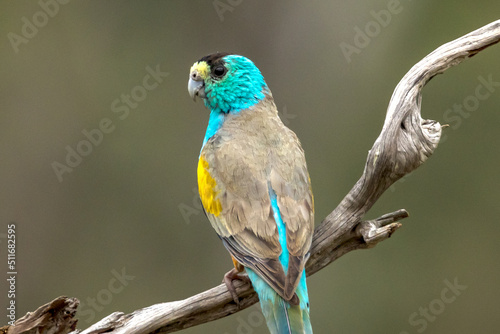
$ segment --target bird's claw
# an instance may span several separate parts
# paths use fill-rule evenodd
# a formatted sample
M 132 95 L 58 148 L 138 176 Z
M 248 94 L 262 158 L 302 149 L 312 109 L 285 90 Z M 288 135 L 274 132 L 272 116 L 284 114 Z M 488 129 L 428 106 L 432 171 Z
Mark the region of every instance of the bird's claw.
M 222 282 L 225 283 L 226 286 L 232 297 L 238 308 L 242 307 L 240 305 L 239 298 L 233 283 L 234 280 L 239 280 L 245 282 L 250 282 L 250 280 L 247 275 L 244 275 L 239 271 L 234 268 L 225 274 Z

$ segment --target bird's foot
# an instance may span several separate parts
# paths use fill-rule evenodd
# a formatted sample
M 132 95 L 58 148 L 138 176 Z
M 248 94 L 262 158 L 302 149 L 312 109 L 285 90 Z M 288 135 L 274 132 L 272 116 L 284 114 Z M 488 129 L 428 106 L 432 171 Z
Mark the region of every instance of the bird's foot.
M 245 282 L 250 282 L 250 280 L 248 276 L 239 271 L 235 268 L 234 268 L 228 272 L 224 275 L 223 282 L 226 286 L 238 308 L 240 308 L 240 302 L 233 283 L 234 280 L 239 280 Z

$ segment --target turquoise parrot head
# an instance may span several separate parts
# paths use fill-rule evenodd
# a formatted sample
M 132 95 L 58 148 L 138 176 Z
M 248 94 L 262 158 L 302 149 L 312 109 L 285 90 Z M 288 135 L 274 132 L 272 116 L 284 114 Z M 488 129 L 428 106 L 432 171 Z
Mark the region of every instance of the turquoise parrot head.
M 224 53 L 215 53 L 202 58 L 191 67 L 188 88 L 189 93 L 194 100 L 197 96 L 203 99 L 206 106 L 212 111 L 224 113 L 236 113 L 241 110 L 246 109 L 256 104 L 264 98 L 266 94 L 270 94 L 269 90 L 260 71 L 251 60 L 242 56 Z

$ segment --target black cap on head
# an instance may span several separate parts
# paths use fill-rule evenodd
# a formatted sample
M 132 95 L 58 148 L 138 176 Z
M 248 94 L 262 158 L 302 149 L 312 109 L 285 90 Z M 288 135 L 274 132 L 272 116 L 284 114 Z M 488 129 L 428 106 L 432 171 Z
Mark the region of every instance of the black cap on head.
M 222 52 L 218 52 L 206 56 L 200 59 L 198 62 L 202 62 L 203 61 L 207 63 L 210 66 L 216 63 L 219 63 L 222 58 L 226 56 L 231 54 L 232 53 Z

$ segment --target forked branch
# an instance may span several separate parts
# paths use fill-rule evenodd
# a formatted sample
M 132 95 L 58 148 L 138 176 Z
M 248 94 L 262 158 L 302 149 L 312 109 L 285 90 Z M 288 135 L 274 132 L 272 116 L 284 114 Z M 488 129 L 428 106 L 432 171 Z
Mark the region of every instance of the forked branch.
M 315 231 L 311 254 L 307 267 L 309 275 L 316 272 L 339 257 L 345 244 L 344 240 L 351 240 L 352 249 L 365 248 L 370 244 L 367 238 L 371 239 L 370 235 L 362 234 L 364 238 L 359 238 L 359 233 L 365 231 L 359 225 L 363 216 L 389 187 L 400 178 L 410 173 L 422 164 L 432 155 L 440 140 L 442 127 L 437 121 L 422 119 L 420 111 L 421 107 L 421 92 L 426 83 L 435 76 L 471 57 L 500 40 L 500 19 L 464 36 L 439 47 L 411 68 L 398 84 L 391 98 L 382 131 L 369 152 L 363 174 L 358 181 L 333 212 L 329 214 Z M 392 227 L 394 231 L 398 226 L 393 223 Z M 377 241 L 384 240 L 379 237 Z M 391 233 L 386 233 L 388 238 Z
M 440 140 L 442 127 L 437 121 L 422 119 L 420 112 L 421 106 L 421 90 L 431 78 L 496 43 L 500 40 L 500 19 L 438 48 L 419 62 L 407 73 L 396 87 L 389 104 L 383 129 L 369 152 L 363 174 L 359 180 L 341 202 L 323 221 L 315 230 L 311 255 L 306 267 L 307 274 L 312 275 L 343 255 L 353 250 L 369 248 L 390 237 L 402 225 L 396 221 L 409 216 L 405 210 L 400 210 L 369 221 L 362 221 L 365 214 L 388 188 L 400 178 L 416 169 L 432 155 Z M 80 334 L 103 333 L 169 333 L 224 317 L 239 311 L 225 286 L 221 285 L 184 300 L 153 305 L 127 314 L 116 312 L 85 330 Z M 250 285 L 236 281 L 235 285 L 241 302 L 241 310 L 257 302 L 257 296 Z M 17 324 L 9 329 L 14 331 Z

